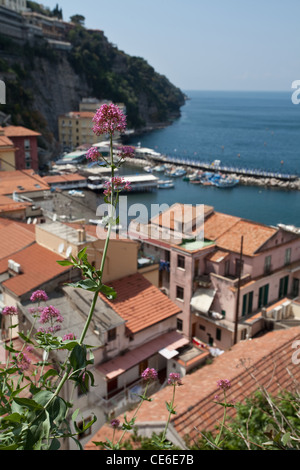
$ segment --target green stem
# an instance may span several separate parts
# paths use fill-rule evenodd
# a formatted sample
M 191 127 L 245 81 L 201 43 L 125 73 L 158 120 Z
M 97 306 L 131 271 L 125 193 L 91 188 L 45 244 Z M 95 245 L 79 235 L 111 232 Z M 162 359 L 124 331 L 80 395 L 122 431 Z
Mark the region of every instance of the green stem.
M 170 422 L 171 416 L 171 411 L 169 411 L 168 419 L 167 420 L 164 431 L 162 437 L 161 442 L 163 443 L 165 439 L 167 430 Z M 173 409 L 175 398 L 175 392 L 176 384 L 174 384 L 173 387 L 173 394 L 171 404 L 171 410 Z
M 226 417 L 227 400 L 226 399 L 226 392 L 224 389 L 224 410 L 223 417 L 221 425 L 221 427 L 220 431 L 215 440 L 215 445 L 219 446 L 218 445 L 220 441 L 222 435 L 225 423 Z

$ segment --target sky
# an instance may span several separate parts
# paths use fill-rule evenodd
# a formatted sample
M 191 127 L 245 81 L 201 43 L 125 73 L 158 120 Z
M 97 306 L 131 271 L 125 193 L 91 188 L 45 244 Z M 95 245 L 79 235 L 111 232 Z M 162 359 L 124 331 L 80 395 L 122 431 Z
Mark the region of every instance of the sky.
M 85 27 L 102 30 L 109 41 L 127 54 L 144 58 L 159 73 L 165 76 L 176 86 L 184 90 L 220 90 L 291 91 L 292 82 L 300 79 L 300 0 L 294 0 L 105 0 L 64 0 L 44 0 L 43 4 L 52 9 L 58 4 L 63 11 L 64 20 L 68 21 L 73 14 L 82 14 L 85 18 Z

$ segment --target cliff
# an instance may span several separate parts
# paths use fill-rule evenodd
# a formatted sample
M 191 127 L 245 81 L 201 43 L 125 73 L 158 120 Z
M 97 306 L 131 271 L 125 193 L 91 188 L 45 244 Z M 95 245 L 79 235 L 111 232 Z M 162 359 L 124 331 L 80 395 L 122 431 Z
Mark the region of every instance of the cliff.
M 10 117 L 10 123 L 17 125 L 24 125 L 42 133 L 44 138 L 40 140 L 40 146 L 55 152 L 58 136 L 58 115 L 79 109 L 80 99 L 90 96 L 125 103 L 127 110 L 128 128 L 139 130 L 166 125 L 176 118 L 180 116 L 180 107 L 184 104 L 185 96 L 178 88 L 171 84 L 167 78 L 159 74 L 142 58 L 129 56 L 112 45 L 101 31 L 88 30 L 80 25 L 75 25 L 68 32 L 67 40 L 73 45 L 70 49 L 61 50 L 50 45 L 46 39 L 40 38 L 23 44 L 16 42 L 11 38 L 0 35 L 0 66 L 1 78 L 5 80 L 7 92 L 6 103 L 0 110 Z

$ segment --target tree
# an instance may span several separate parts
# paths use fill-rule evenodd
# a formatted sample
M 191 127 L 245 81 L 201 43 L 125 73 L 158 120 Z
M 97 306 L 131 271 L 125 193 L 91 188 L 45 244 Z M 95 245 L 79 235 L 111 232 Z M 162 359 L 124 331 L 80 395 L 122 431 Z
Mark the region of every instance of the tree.
M 77 14 L 70 17 L 71 22 L 72 22 L 79 25 L 83 27 L 85 22 L 85 17 L 83 15 Z

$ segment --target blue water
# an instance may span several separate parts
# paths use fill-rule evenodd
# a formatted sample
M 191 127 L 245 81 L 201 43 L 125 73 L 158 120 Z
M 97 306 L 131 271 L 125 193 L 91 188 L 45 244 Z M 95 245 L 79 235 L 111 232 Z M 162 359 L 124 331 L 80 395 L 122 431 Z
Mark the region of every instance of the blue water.
M 189 99 L 181 110 L 181 117 L 167 128 L 156 130 L 132 139 L 131 144 L 136 145 L 139 141 L 142 147 L 148 147 L 168 156 L 211 163 L 215 159 L 221 160 L 222 165 L 287 173 L 300 175 L 299 155 L 300 149 L 300 105 L 292 104 L 291 93 L 281 92 L 222 92 L 186 91 Z M 153 204 L 171 204 L 175 202 L 190 204 L 206 204 L 214 206 L 215 210 L 271 225 L 282 223 L 300 226 L 300 191 L 293 191 L 241 186 L 230 189 L 222 189 L 189 184 L 179 179 L 175 179 L 175 188 L 146 194 L 129 194 L 129 204 L 143 202 L 149 209 L 149 214 Z M 136 169 L 125 170 L 131 173 L 143 172 Z

